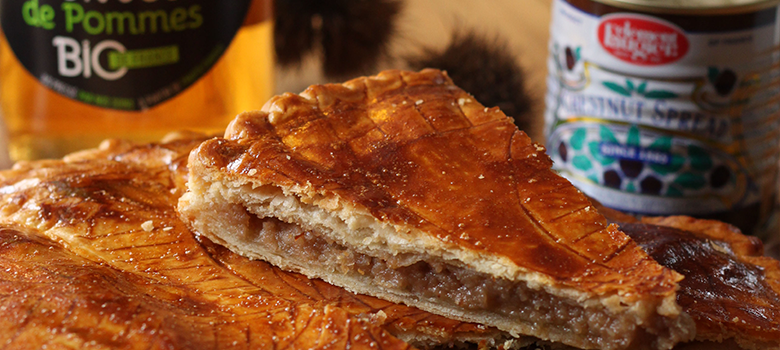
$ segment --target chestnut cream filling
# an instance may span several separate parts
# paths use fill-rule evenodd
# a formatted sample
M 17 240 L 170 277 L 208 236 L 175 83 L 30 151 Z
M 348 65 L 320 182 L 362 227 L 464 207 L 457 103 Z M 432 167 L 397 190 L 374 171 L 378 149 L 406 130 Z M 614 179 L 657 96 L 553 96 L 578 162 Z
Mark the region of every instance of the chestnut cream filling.
M 554 285 L 541 276 L 504 262 L 500 256 L 485 255 L 452 247 L 448 250 L 437 238 L 384 223 L 355 208 L 348 208 L 337 199 L 317 196 L 301 197 L 302 188 L 283 190 L 277 187 L 246 184 L 234 187 L 198 179 L 190 183 L 191 191 L 181 198 L 183 214 L 194 217 L 194 228 L 245 256 L 262 259 L 286 269 L 299 271 L 310 277 L 316 277 L 358 293 L 372 295 L 397 303 L 403 303 L 452 318 L 491 325 L 515 335 L 525 334 L 582 348 L 598 348 L 603 350 L 667 348 L 689 337 L 686 325 L 692 321 L 688 318 L 658 315 L 663 300 L 636 301 L 630 306 L 621 302 L 620 295 L 590 297 L 584 293 Z
M 289 261 L 295 261 L 305 270 L 316 270 L 326 274 L 337 273 L 397 294 L 442 305 L 454 305 L 466 312 L 489 313 L 512 319 L 526 321 L 542 332 L 565 328 L 572 338 L 584 338 L 594 340 L 606 349 L 626 341 L 626 335 L 637 332 L 634 322 L 625 315 L 610 315 L 601 307 L 583 308 L 570 301 L 556 297 L 541 290 L 528 288 L 527 284 L 500 279 L 438 260 L 429 261 L 420 256 L 406 255 L 375 257 L 353 251 L 337 243 L 329 242 L 321 236 L 303 229 L 297 225 L 285 223 L 272 218 L 252 218 L 249 232 L 255 233 L 255 237 L 247 237 L 269 254 L 283 257 Z

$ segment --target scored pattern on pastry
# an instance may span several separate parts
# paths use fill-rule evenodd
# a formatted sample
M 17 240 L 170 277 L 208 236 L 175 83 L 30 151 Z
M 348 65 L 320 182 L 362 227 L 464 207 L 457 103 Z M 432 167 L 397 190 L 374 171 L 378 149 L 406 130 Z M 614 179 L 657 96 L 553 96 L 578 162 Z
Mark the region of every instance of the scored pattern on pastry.
M 519 266 L 555 277 L 558 282 L 604 293 L 620 290 L 627 296 L 645 291 L 661 294 L 673 292 L 679 276 L 655 263 L 625 235 L 607 223 L 582 194 L 567 181 L 550 170 L 551 163 L 542 146 L 534 143 L 497 108 L 486 108 L 456 86 L 441 71 L 427 70 L 419 73 L 393 71 L 340 84 L 313 86 L 299 95 L 287 94 L 273 98 L 261 112 L 245 113 L 232 123 L 224 136 L 232 142 L 213 140 L 200 147 L 199 159 L 210 166 L 284 187 L 304 184 L 324 193 L 332 192 L 344 200 L 359 204 L 380 219 L 434 233 L 444 242 L 456 242 L 471 249 L 506 256 Z
M 100 150 L 74 154 L 65 161 L 43 161 L 18 164 L 14 170 L 0 172 L 0 280 L 0 346 L 4 349 L 72 348 L 91 349 L 269 349 L 299 348 L 314 349 L 408 349 L 412 346 L 397 337 L 429 343 L 503 339 L 505 335 L 493 329 L 452 320 L 371 297 L 357 295 L 325 283 L 238 256 L 204 238 L 195 236 L 178 217 L 175 206 L 185 182 L 187 153 L 204 138 L 140 146 L 109 142 Z
M 439 70 L 416 72 L 389 71 L 339 84 L 313 85 L 298 95 L 288 93 L 272 98 L 261 110 L 240 114 L 228 127 L 224 137 L 206 141 L 191 153 L 188 190 L 179 201 L 180 214 L 200 233 L 242 255 L 258 259 L 362 293 L 413 306 L 451 318 L 490 325 L 513 334 L 524 334 L 577 347 L 611 350 L 630 348 L 666 349 L 693 336 L 693 322 L 674 301 L 680 275 L 656 263 L 614 225 L 609 225 L 583 194 L 551 170 L 551 162 L 540 145 L 533 143 L 500 109 L 483 107 Z M 307 232 L 299 237 L 252 223 L 270 217 L 302 227 Z

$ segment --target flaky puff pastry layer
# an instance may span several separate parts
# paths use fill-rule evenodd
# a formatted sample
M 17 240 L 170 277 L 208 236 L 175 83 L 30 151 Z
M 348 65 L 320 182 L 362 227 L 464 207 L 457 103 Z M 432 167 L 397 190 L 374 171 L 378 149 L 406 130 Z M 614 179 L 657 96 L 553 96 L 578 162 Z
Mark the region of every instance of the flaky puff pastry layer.
M 584 348 L 601 347 L 607 349 L 626 347 L 671 348 L 674 343 L 693 337 L 693 324 L 674 301 L 680 275 L 657 264 L 630 239 L 595 210 L 588 199 L 564 179 L 553 172 L 543 147 L 531 141 L 499 108 L 486 108 L 452 83 L 445 73 L 433 70 L 418 72 L 389 71 L 339 84 L 312 86 L 299 95 L 288 93 L 271 99 L 261 111 L 244 113 L 230 124 L 224 138 L 207 141 L 190 154 L 189 192 L 181 198 L 179 209 L 197 231 L 244 255 L 259 258 L 327 280 L 357 292 L 371 294 L 458 319 L 485 323 L 516 334 L 527 334 Z M 270 254 L 248 240 L 249 216 L 272 217 L 321 234 L 327 241 L 370 256 L 414 256 L 448 264 L 543 291 L 587 310 L 594 310 L 625 319 L 634 332 L 619 335 L 622 343 L 605 343 L 589 334 L 574 334 L 569 329 L 492 315 L 489 310 L 468 311 L 435 299 L 426 300 L 340 276 L 334 269 Z
M 186 182 L 188 152 L 207 138 L 185 133 L 159 144 L 136 145 L 118 141 L 105 142 L 100 149 L 85 151 L 57 160 L 18 163 L 12 170 L 0 172 L 0 345 L 4 349 L 139 349 L 197 350 L 220 349 L 412 349 L 413 345 L 426 346 L 483 342 L 489 345 L 523 345 L 501 332 L 479 325 L 459 322 L 371 297 L 357 295 L 318 280 L 283 271 L 264 262 L 244 258 L 191 232 L 174 208 Z

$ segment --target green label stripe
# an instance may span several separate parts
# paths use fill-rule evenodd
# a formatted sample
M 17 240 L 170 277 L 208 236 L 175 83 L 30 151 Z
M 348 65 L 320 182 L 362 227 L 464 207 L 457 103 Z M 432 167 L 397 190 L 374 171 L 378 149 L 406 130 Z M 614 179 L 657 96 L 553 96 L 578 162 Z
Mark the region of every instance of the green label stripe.
M 145 49 L 132 50 L 121 53 L 117 51 L 110 52 L 108 56 L 109 64 L 110 69 L 115 70 L 121 68 L 128 68 L 128 69 L 153 67 L 167 65 L 176 63 L 180 60 L 179 51 L 179 47 L 176 45 Z
M 83 90 L 79 90 L 76 98 L 83 102 L 102 107 L 108 107 L 120 110 L 132 110 L 136 108 L 135 100 L 131 98 L 126 98 L 109 96 L 92 93 Z

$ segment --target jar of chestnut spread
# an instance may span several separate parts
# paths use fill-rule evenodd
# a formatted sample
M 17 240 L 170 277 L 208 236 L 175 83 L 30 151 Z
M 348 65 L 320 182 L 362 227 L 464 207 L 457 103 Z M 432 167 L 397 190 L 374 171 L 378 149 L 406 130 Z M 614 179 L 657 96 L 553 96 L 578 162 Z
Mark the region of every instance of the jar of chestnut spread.
M 776 198 L 780 152 L 780 43 L 779 0 L 690 0 L 553 0 L 545 117 L 547 147 L 558 171 L 586 193 L 609 207 L 628 212 L 646 215 L 672 215 L 681 214 L 726 221 L 748 233 L 767 238 L 776 234 Z

